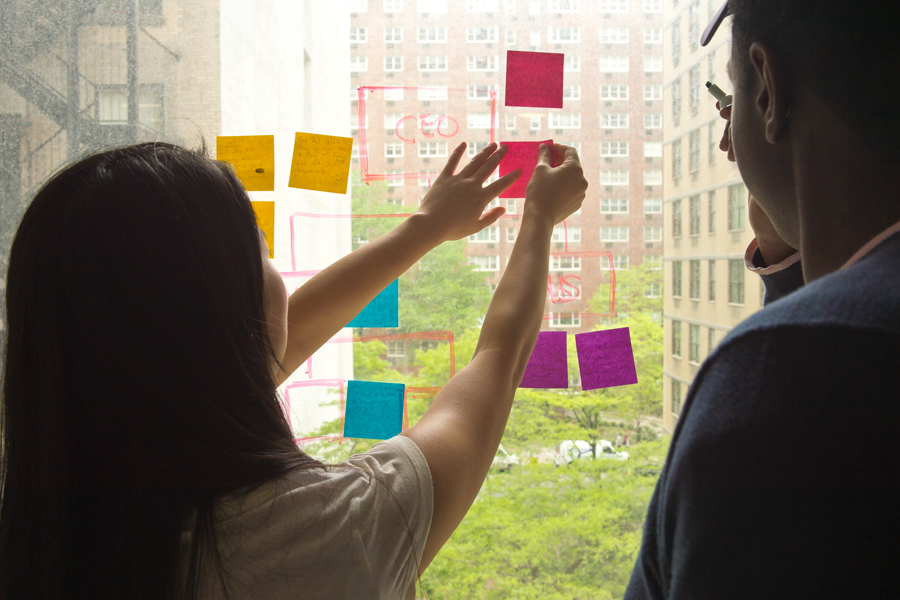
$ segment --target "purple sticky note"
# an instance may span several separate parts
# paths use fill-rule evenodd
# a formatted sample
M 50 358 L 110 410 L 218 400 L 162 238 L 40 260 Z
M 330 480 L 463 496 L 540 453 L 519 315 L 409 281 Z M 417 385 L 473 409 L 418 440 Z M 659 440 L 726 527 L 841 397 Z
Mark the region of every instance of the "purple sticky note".
M 501 142 L 501 145 L 508 144 L 510 149 L 499 165 L 499 173 L 500 177 L 517 169 L 522 169 L 522 174 L 512 186 L 500 194 L 500 198 L 524 198 L 528 182 L 531 178 L 539 156 L 539 147 L 542 143 L 552 147 L 553 140 L 533 142 Z M 556 165 L 555 156 L 553 158 L 554 167 Z
M 524 376 L 519 387 L 524 388 L 568 388 L 566 332 L 539 332 L 536 344 L 527 364 Z
M 563 108 L 563 90 L 564 54 L 539 52 L 508 51 L 505 97 L 505 106 Z
M 576 334 L 575 338 L 583 391 L 638 383 L 637 378 L 629 328 L 625 327 L 616 329 Z

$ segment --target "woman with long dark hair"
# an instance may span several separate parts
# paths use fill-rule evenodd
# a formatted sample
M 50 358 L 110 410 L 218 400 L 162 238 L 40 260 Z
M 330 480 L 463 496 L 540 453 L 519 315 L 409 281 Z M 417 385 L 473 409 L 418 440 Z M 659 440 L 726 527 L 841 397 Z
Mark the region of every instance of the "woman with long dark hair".
M 551 227 L 580 207 L 586 185 L 573 148 L 545 148 L 529 187 L 518 242 L 487 314 L 473 361 L 447 384 L 417 425 L 332 469 L 297 449 L 275 388 L 392 281 L 437 244 L 478 232 L 501 216 L 503 208 L 483 209 L 520 175 L 513 173 L 482 187 L 506 152 L 492 144 L 454 175 L 466 144 L 456 149 L 415 215 L 386 235 L 322 271 L 287 299 L 281 278 L 269 259 L 248 196 L 229 166 L 180 147 L 155 142 L 92 155 L 57 174 L 38 193 L 23 217 L 11 250 L 7 287 L 7 322 L 2 394 L 2 463 L 0 469 L 0 598 L 398 598 L 414 592 L 414 583 L 467 512 L 490 466 L 542 318 Z M 550 152 L 566 158 L 561 167 L 550 167 Z

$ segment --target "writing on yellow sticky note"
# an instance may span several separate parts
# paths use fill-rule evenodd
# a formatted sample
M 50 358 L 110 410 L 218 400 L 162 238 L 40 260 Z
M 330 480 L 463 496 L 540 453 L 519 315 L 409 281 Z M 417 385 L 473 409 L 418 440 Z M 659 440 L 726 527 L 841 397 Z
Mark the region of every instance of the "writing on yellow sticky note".
M 269 258 L 274 258 L 274 237 L 275 205 L 274 201 L 251 201 L 256 216 L 257 224 L 263 231 L 266 237 L 266 241 L 269 251 Z
M 352 138 L 296 132 L 288 187 L 344 194 L 347 190 L 351 157 Z
M 255 136 L 217 136 L 217 160 L 230 163 L 234 168 L 237 175 L 247 191 L 274 191 L 275 187 L 274 168 L 274 135 L 259 135 Z

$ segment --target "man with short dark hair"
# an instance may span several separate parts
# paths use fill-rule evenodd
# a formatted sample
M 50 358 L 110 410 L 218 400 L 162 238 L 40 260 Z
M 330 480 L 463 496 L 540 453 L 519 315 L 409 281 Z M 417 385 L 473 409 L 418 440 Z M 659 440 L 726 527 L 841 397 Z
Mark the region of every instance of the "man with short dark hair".
M 867 0 L 727 0 L 703 35 L 704 46 L 727 16 L 734 15 L 730 76 L 734 87 L 733 106 L 721 112 L 730 122 L 722 148 L 734 156 L 750 194 L 750 219 L 757 236 L 747 252 L 748 267 L 764 277 L 767 307 L 742 323 L 723 340 L 698 373 L 690 389 L 647 515 L 641 550 L 625 596 L 628 600 L 647 598 L 900 598 L 900 158 L 900 121 L 896 114 L 900 73 L 900 2 Z

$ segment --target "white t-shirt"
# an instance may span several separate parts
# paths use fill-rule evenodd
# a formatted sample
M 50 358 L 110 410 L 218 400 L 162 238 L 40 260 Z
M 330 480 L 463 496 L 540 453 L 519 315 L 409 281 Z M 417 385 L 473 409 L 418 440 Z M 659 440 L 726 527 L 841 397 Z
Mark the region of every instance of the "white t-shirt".
M 231 599 L 282 600 L 342 599 L 390 600 L 414 598 L 417 569 L 429 530 L 433 511 L 433 489 L 430 471 L 423 455 L 412 439 L 399 435 L 329 470 L 300 468 L 245 495 L 227 498 L 218 506 L 216 532 Z M 199 598 L 216 599 L 224 597 L 215 572 L 205 569 L 201 578 Z

